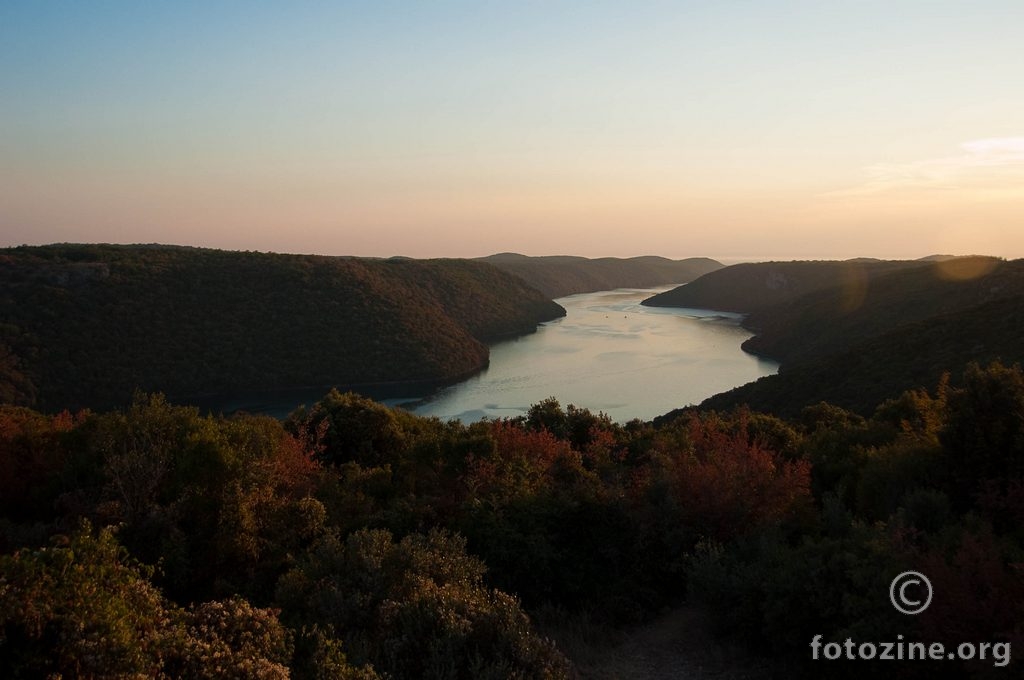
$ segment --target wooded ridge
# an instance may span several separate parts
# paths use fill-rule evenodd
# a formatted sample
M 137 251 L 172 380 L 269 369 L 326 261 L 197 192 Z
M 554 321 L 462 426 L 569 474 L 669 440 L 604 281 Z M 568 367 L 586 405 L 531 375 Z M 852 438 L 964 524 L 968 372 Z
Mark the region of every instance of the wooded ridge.
M 487 264 L 468 260 L 391 260 L 225 251 L 167 246 L 57 245 L 0 250 L 0 399 L 50 410 L 127 404 L 136 389 L 161 391 L 180 400 L 203 394 L 401 381 L 451 383 L 484 367 L 488 360 L 487 340 L 532 332 L 538 323 L 564 315 L 564 310 L 520 279 Z

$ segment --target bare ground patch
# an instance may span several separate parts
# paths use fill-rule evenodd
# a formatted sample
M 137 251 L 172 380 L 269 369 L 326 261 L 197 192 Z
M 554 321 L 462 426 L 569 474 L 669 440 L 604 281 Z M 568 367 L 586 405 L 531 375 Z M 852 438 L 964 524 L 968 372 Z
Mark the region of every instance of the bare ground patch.
M 773 677 L 767 663 L 752 657 L 746 652 L 713 636 L 703 614 L 693 607 L 684 607 L 674 610 L 646 624 L 623 631 L 615 631 L 588 623 L 585 619 L 568 620 L 547 632 L 573 662 L 581 680 L 762 680 Z

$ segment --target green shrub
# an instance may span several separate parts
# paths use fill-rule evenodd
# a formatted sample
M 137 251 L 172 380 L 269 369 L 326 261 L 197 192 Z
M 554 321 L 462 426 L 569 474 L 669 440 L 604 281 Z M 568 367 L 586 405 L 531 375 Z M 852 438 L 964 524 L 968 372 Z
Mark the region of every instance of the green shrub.
M 336 532 L 329 533 L 302 558 L 296 568 L 282 576 L 277 589 L 279 601 L 291 615 L 305 620 L 296 624 L 313 624 L 337 631 L 354 664 L 371 664 L 378 672 L 396 677 L 419 678 L 568 678 L 569 664 L 551 643 L 538 637 L 515 598 L 483 586 L 484 564 L 465 553 L 465 539 L 437 529 L 426 535 L 413 534 L 396 543 L 386 530 L 362 530 L 342 540 Z

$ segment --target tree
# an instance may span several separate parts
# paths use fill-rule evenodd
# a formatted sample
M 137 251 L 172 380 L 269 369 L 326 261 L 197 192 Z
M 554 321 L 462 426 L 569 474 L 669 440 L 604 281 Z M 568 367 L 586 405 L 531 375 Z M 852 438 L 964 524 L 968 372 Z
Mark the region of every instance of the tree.
M 241 598 L 199 604 L 186 611 L 165 600 L 149 580 L 153 570 L 133 560 L 115 538 L 112 528 L 104 528 L 94 535 L 91 525 L 86 523 L 57 547 L 27 550 L 0 557 L 0 674 L 4 677 L 142 677 L 243 678 L 279 680 L 290 677 L 287 665 L 291 657 L 291 637 L 272 610 L 254 608 Z
M 950 391 L 948 399 L 949 413 L 945 429 L 941 432 L 940 440 L 949 453 L 956 488 L 964 492 L 974 492 L 982 480 L 997 480 L 1001 483 L 1024 478 L 1024 375 L 1019 366 L 1008 368 L 996 362 L 983 369 L 973 362 L 965 372 L 963 388 Z
M 302 408 L 291 416 L 287 424 L 288 429 L 305 442 L 307 448 L 315 452 L 321 463 L 333 465 L 339 465 L 351 461 L 370 467 L 391 463 L 397 463 L 406 447 L 405 437 L 398 419 L 390 409 L 372 400 L 350 392 L 343 394 L 334 389 L 307 411 Z
M 45 676 L 51 672 L 73 676 L 156 675 L 176 633 L 160 594 L 147 580 L 151 572 L 132 560 L 117 542 L 111 529 L 103 529 L 95 537 L 87 523 L 64 546 L 22 551 L 0 558 L 0 624 L 5 635 L 0 650 L 0 668 L 6 677 Z
M 569 664 L 553 645 L 537 636 L 515 598 L 483 586 L 484 563 L 466 554 L 464 538 L 442 531 L 410 535 L 396 543 L 389 531 L 361 530 L 343 540 L 335 531 L 328 534 L 301 559 L 297 567 L 283 576 L 277 590 L 279 601 L 295 620 L 294 625 L 315 625 L 336 631 L 343 639 L 353 663 L 371 664 L 378 672 L 395 677 L 437 678 L 568 678 Z

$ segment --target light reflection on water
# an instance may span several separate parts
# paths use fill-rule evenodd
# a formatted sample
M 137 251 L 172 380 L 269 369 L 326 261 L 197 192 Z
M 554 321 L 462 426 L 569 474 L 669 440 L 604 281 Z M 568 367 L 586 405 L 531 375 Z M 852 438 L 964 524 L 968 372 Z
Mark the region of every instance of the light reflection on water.
M 740 315 L 706 310 L 642 307 L 639 302 L 672 286 L 655 289 L 625 289 L 575 295 L 557 300 L 567 311 L 567 317 L 542 324 L 534 334 L 492 345 L 489 369 L 461 383 L 446 388 L 424 401 L 406 405 L 416 414 L 470 422 L 485 417 L 521 416 L 531 405 L 553 395 L 564 405 L 571 404 L 606 413 L 621 423 L 633 418 L 649 419 L 777 371 L 778 365 L 742 352 L 739 345 L 752 334 L 739 326 Z

